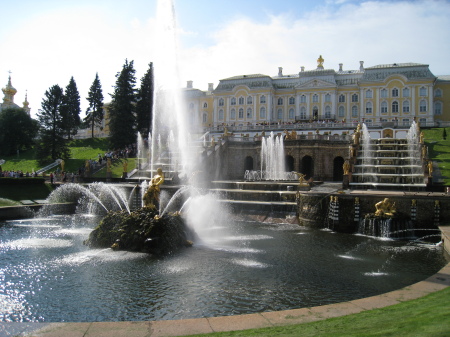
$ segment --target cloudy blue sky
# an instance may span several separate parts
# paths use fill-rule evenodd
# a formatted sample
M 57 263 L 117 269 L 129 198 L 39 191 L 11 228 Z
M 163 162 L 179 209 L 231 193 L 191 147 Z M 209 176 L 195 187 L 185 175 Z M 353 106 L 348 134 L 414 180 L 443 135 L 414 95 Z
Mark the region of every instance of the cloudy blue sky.
M 340 63 L 344 63 L 344 69 L 358 69 L 360 60 L 368 67 L 380 64 L 412 62 L 429 64 L 434 75 L 450 75 L 450 1 L 438 0 L 410 1 L 293 0 L 174 0 L 178 24 L 182 81 L 194 80 L 194 87 L 205 90 L 210 82 L 216 86 L 220 79 L 237 75 L 257 73 L 276 75 L 279 67 L 283 67 L 285 74 L 295 74 L 303 67 L 314 70 L 319 55 L 323 55 L 325 68 L 338 69 Z M 14 101 L 21 105 L 27 89 L 33 116 L 40 107 L 45 91 L 55 83 L 65 88 L 73 75 L 80 93 L 83 113 L 87 106 L 85 98 L 97 71 L 102 84 L 105 101 L 109 100 L 116 73 L 122 69 L 125 59 L 134 60 L 137 79 L 142 78 L 154 56 L 155 51 L 165 45 L 157 45 L 153 36 L 157 0 L 23 0 L 19 1 L 1 1 L 0 10 L 0 86 L 4 88 L 8 79 L 8 71 L 12 72 L 12 84 L 18 91 Z

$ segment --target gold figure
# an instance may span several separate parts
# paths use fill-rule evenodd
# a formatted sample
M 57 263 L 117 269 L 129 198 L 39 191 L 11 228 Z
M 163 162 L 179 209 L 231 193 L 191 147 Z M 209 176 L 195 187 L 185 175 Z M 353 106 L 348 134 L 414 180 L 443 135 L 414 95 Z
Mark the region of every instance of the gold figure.
M 350 173 L 351 166 L 348 160 L 346 160 L 343 165 L 344 176 L 345 175 L 349 175 Z
M 107 159 L 107 172 L 110 173 L 111 173 L 111 159 L 109 156 Z
M 355 145 L 359 145 L 361 132 L 361 128 L 360 124 L 358 124 L 354 134 L 353 135 L 353 141 Z
M 306 174 L 304 174 L 293 171 L 293 173 L 297 175 L 299 177 L 298 182 L 299 180 L 299 185 L 306 185 L 306 181 L 305 178 Z
M 433 162 L 430 160 L 429 160 L 427 165 L 428 167 L 428 171 L 430 176 L 432 175 L 433 171 Z
M 359 197 L 355 197 L 355 204 L 359 204 Z
M 323 69 L 323 66 L 324 60 L 322 56 L 321 54 L 317 60 L 318 65 L 317 68 L 319 69 Z
M 161 168 L 157 168 L 157 174 L 152 178 L 149 186 L 143 197 L 144 205 L 146 207 L 153 209 L 158 209 L 159 205 L 160 195 L 160 187 L 159 187 L 164 181 L 164 176 L 163 172 Z
M 385 199 L 375 204 L 376 209 L 375 216 L 384 216 L 393 217 L 396 213 L 396 208 L 395 201 L 393 204 L 389 199 L 389 198 L 385 198 Z
M 424 142 L 424 133 L 422 132 L 420 132 L 420 139 L 419 137 L 420 141 L 419 139 L 420 144 L 423 144 Z

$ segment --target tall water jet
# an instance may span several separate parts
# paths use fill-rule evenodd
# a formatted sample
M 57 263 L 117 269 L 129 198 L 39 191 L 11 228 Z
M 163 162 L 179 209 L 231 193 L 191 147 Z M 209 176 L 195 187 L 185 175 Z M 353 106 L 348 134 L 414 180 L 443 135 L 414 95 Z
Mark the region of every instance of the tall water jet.
M 408 155 L 410 161 L 411 171 L 412 174 L 418 174 L 422 173 L 421 159 L 421 155 L 419 138 L 419 128 L 416 122 L 413 121 L 407 133 Z
M 181 84 L 179 74 L 177 26 L 174 6 L 172 0 L 159 0 L 157 4 L 156 40 L 155 45 L 160 46 L 156 51 L 155 59 L 154 76 L 155 85 L 152 134 L 164 141 L 170 139 L 169 146 L 165 155 L 162 150 L 156 148 L 157 144 L 152 143 L 151 171 L 154 172 L 159 164 L 165 160 L 169 169 L 164 171 L 169 178 L 174 172 L 182 171 L 187 177 L 194 171 L 193 164 L 197 162 L 195 158 L 195 153 L 190 151 L 189 128 L 186 114 L 187 114 L 183 101 L 180 88 Z
M 261 168 L 262 176 L 264 180 L 281 180 L 285 179 L 286 171 L 285 167 L 284 144 L 282 136 L 276 136 L 271 132 L 270 136 L 266 138 L 262 138 L 261 151 Z
M 369 173 L 373 173 L 372 168 L 374 164 L 374 158 L 372 141 L 370 135 L 367 125 L 363 122 L 361 131 L 362 133 L 361 137 L 362 147 L 362 158 L 363 172 L 365 175 L 363 179 L 367 182 L 374 182 L 374 177 Z

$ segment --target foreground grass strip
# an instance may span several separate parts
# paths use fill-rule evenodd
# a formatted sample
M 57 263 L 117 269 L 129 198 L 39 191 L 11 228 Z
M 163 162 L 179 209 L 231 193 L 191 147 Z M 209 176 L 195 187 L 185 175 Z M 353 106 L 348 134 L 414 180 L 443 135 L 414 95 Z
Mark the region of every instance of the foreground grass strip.
M 194 336 L 235 337 L 243 337 L 256 336 L 261 337 L 284 336 L 396 336 L 450 336 L 450 287 L 418 299 L 383 308 L 346 316 L 334 318 L 316 322 L 268 328 L 198 335 Z

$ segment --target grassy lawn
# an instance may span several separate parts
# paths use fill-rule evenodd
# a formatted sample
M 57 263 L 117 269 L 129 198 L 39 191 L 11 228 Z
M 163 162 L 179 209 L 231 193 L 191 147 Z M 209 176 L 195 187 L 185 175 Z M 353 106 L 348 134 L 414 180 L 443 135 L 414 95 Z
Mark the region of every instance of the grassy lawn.
M 450 129 L 446 130 L 448 135 L 446 140 L 443 139 L 443 128 L 433 128 L 431 129 L 423 129 L 424 135 L 424 139 L 425 143 L 428 147 L 428 155 L 433 161 L 437 163 L 445 185 L 450 186 Z
M 424 297 L 384 308 L 367 311 L 361 313 L 315 322 L 268 328 L 208 334 L 195 335 L 195 336 L 234 337 L 245 337 L 256 336 L 261 337 L 284 336 L 373 336 L 436 336 L 450 336 L 450 287 L 441 291 L 430 294 Z

